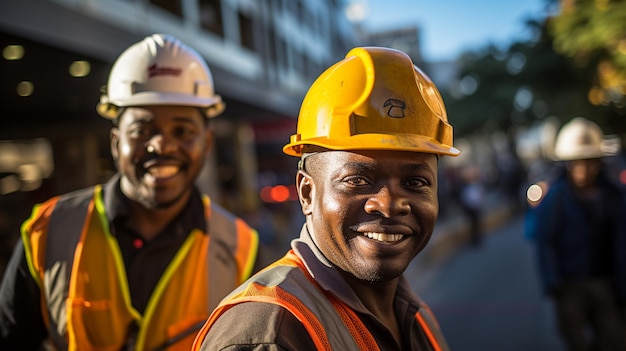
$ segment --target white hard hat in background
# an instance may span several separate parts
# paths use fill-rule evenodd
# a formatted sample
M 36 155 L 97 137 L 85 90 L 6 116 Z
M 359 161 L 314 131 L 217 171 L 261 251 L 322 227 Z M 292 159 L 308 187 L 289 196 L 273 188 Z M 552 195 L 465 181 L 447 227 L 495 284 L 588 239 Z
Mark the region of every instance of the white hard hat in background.
M 555 157 L 559 160 L 563 161 L 585 159 L 600 158 L 608 155 L 603 148 L 603 133 L 601 129 L 597 124 L 582 117 L 576 117 L 564 125 L 557 134 L 555 145 Z
M 163 105 L 173 105 L 198 107 L 204 110 L 206 117 L 214 117 L 223 112 L 225 106 L 220 96 L 215 94 L 212 76 L 210 70 L 202 57 L 193 49 L 172 36 L 164 34 L 154 34 L 131 46 L 122 53 L 114 64 L 110 73 L 106 89 L 101 98 L 97 108 L 98 113 L 105 118 L 114 119 L 118 117 L 120 108 L 132 106 Z

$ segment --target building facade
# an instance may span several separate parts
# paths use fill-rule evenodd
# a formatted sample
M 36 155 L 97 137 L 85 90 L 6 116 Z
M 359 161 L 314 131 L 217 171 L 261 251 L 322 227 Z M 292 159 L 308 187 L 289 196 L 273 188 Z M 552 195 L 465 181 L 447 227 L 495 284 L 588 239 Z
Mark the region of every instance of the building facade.
M 198 183 L 202 189 L 237 213 L 253 212 L 259 209 L 259 174 L 293 172 L 292 160 L 282 155 L 281 147 L 295 131 L 296 119 L 302 98 L 315 77 L 359 42 L 356 29 L 344 14 L 344 0 L 22 0 L 0 2 L 0 46 L 2 50 L 0 90 L 0 211 L 24 203 L 25 208 L 48 197 L 106 180 L 115 171 L 109 152 L 109 122 L 99 117 L 94 109 L 113 62 L 126 47 L 152 33 L 166 33 L 174 35 L 200 52 L 212 70 L 217 93 L 223 96 L 227 106 L 225 113 L 212 121 L 216 134 L 215 151 Z M 14 218 L 7 231 L 17 233 L 15 221 L 24 219 L 22 212 L 8 216 Z

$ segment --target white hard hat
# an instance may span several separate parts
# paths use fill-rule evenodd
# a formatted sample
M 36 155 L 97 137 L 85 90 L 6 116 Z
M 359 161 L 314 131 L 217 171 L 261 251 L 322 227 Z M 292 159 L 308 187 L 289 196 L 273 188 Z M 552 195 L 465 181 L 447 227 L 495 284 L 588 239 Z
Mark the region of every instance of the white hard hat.
M 115 62 L 110 73 L 106 89 L 101 98 L 97 108 L 98 113 L 105 118 L 114 119 L 118 117 L 120 108 L 132 106 L 163 105 L 193 106 L 204 109 L 206 117 L 213 117 L 218 115 L 223 111 L 225 106 L 220 96 L 215 94 L 212 76 L 210 70 L 202 57 L 193 49 L 172 36 L 164 34 L 154 34 L 135 44 L 126 49 Z
M 562 127 L 558 133 L 555 144 L 555 155 L 557 159 L 563 161 L 585 159 L 600 158 L 607 155 L 603 148 L 603 133 L 601 129 L 597 124 L 582 117 L 576 117 Z

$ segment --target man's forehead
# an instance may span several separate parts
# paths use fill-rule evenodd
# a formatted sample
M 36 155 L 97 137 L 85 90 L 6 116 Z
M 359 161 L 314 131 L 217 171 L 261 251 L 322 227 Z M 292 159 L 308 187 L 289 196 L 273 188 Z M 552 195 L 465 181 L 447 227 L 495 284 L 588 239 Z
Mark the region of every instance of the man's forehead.
M 335 165 L 335 167 L 342 167 L 349 163 L 362 163 L 381 164 L 390 163 L 394 164 L 400 162 L 411 164 L 432 164 L 433 167 L 437 167 L 438 156 L 434 154 L 392 150 L 327 150 L 322 152 L 304 153 L 299 163 L 302 167 L 307 163 L 312 161 L 317 163 L 323 167 L 328 166 Z M 319 159 L 314 156 L 320 155 Z
M 193 118 L 197 117 L 202 119 L 204 118 L 196 108 L 188 106 L 153 105 L 148 106 L 139 106 L 127 107 L 120 115 L 120 120 L 126 117 L 132 117 L 133 120 L 141 120 L 147 122 L 153 120 L 159 116 L 165 116 Z

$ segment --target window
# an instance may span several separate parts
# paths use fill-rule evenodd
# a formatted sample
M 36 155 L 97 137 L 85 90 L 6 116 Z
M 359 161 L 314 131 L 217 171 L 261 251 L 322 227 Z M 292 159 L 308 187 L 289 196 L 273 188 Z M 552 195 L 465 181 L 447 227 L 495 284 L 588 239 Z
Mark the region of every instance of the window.
M 240 42 L 242 46 L 249 49 L 254 50 L 253 24 L 251 18 L 247 16 L 240 12 L 239 12 L 238 16 L 239 18 L 239 22 Z
M 181 18 L 183 17 L 182 14 L 182 7 L 181 0 L 150 0 L 150 3 L 163 9 Z
M 274 28 L 270 27 L 268 30 L 268 42 L 269 60 L 273 66 L 277 64 L 277 47 L 276 43 L 277 37 Z
M 222 37 L 224 34 L 223 29 L 222 8 L 220 0 L 199 0 L 200 21 L 202 28 L 207 30 Z

